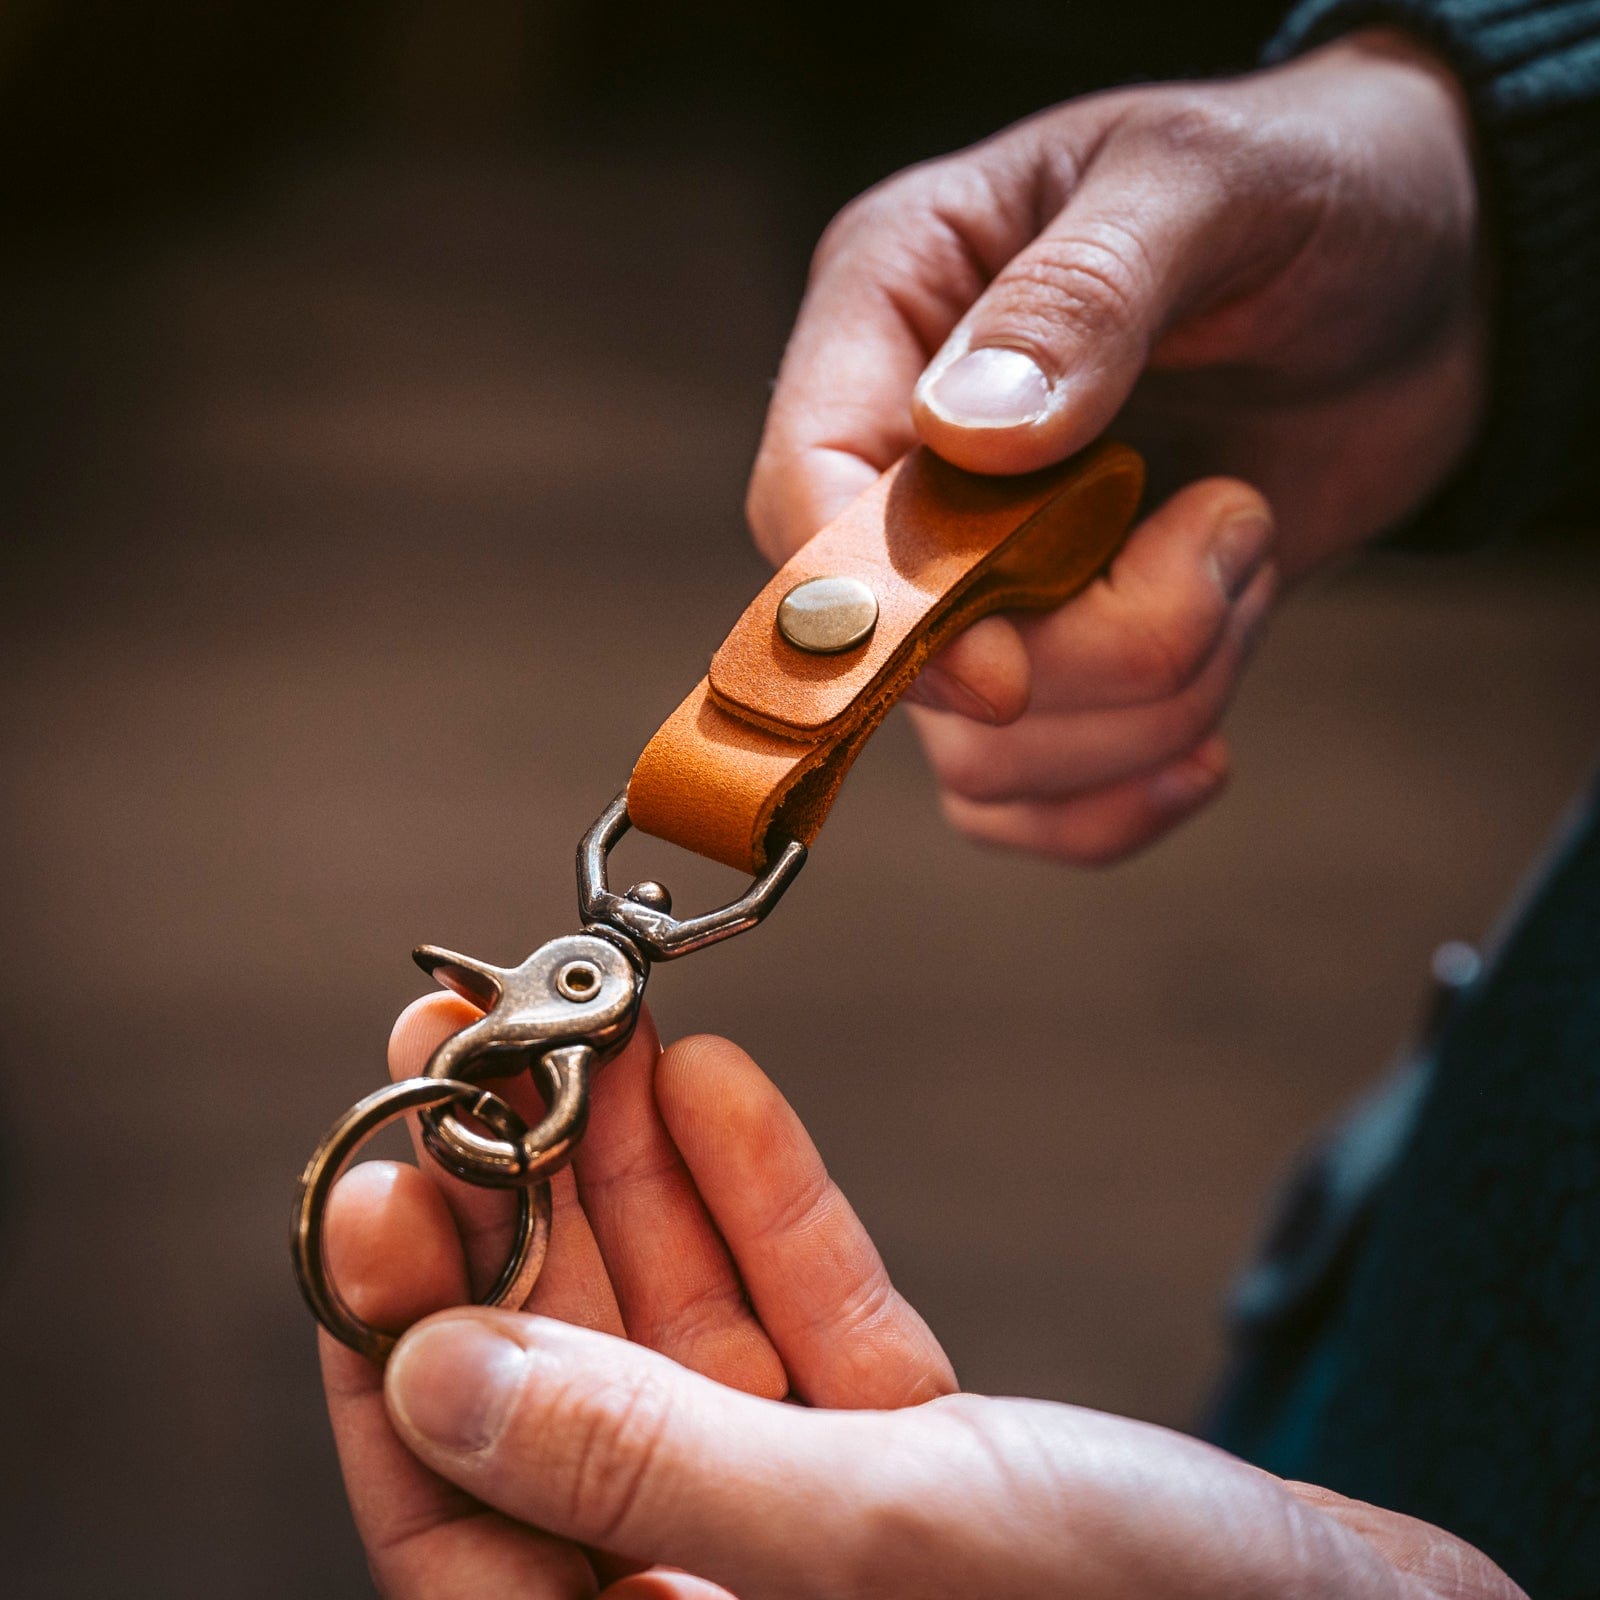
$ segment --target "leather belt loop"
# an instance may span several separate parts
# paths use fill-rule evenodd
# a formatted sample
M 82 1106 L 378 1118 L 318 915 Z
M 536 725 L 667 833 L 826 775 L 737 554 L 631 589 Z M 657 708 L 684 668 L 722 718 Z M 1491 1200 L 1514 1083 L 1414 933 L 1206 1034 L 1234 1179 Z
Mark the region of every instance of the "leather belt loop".
M 978 618 L 999 609 L 1052 609 L 1083 588 L 1108 564 L 1132 524 L 1143 486 L 1142 460 L 1129 448 L 1105 440 L 1056 467 L 1021 477 L 982 477 L 954 468 L 921 446 L 911 451 L 792 557 L 750 604 L 713 658 L 709 673 L 653 736 L 634 768 L 626 797 L 633 826 L 744 872 L 757 874 L 768 865 L 768 838 L 811 842 L 825 818 L 846 772 L 874 729 L 933 654 Z M 817 653 L 791 643 L 778 622 L 781 603 L 799 584 L 819 578 L 846 578 L 865 585 L 877 602 L 876 621 L 860 643 L 836 653 Z

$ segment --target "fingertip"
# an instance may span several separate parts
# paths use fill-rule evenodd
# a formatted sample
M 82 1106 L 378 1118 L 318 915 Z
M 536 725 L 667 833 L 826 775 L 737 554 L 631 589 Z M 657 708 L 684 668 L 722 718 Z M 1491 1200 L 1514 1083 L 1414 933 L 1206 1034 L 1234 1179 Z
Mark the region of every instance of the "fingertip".
M 662 1051 L 655 1068 L 655 1094 L 658 1107 L 692 1174 L 698 1158 L 704 1164 L 703 1150 L 708 1136 L 724 1151 L 730 1143 L 745 1146 L 769 1142 L 773 1125 L 787 1108 L 779 1090 L 743 1048 L 721 1036 L 699 1033 L 675 1041 Z
M 624 1577 L 602 1590 L 598 1600 L 736 1600 L 731 1592 L 711 1582 L 680 1571 L 663 1568 L 657 1568 Z
M 1112 586 L 1175 584 L 1198 566 L 1229 603 L 1238 597 L 1270 554 L 1276 538 L 1272 506 L 1260 492 L 1243 479 L 1214 476 L 1184 485 L 1137 523 L 1109 570 Z
M 1057 373 L 1048 354 L 1026 348 L 1020 335 L 1011 343 L 973 344 L 970 330 L 961 327 L 927 366 L 913 391 L 912 418 L 918 437 L 940 456 L 965 470 L 988 475 L 1013 475 L 1037 471 L 1066 459 L 1091 444 L 1110 424 L 1125 395 L 1124 388 L 1107 389 L 1104 371 Z
M 750 1215 L 771 1213 L 792 1206 L 795 1194 L 819 1194 L 828 1182 L 825 1164 L 801 1121 L 778 1087 L 748 1054 L 724 1037 L 697 1034 L 675 1042 L 664 1051 L 657 1068 L 656 1097 L 665 1124 L 704 1201 L 731 1247 L 748 1228 Z
M 397 1331 L 431 1312 L 467 1299 L 469 1293 L 461 1246 L 445 1198 L 420 1170 L 407 1164 L 369 1160 L 350 1169 L 334 1187 L 329 1199 L 324 1238 L 329 1275 L 354 1314 L 383 1331 Z
M 400 1080 L 421 1075 L 429 1058 L 444 1041 L 481 1016 L 481 1011 L 457 995 L 441 990 L 420 996 L 405 1007 L 395 1021 L 388 1041 L 387 1060 L 391 1077 Z
M 966 471 L 987 476 L 1022 475 L 1052 466 L 1087 446 L 1095 435 L 1048 418 L 1006 427 L 967 428 L 917 403 L 913 412 L 918 438 L 944 460 Z
M 950 711 L 974 721 L 999 726 L 1014 722 L 1027 711 L 1031 688 L 1031 667 L 1026 645 L 1016 623 L 1001 615 L 983 618 L 955 638 L 924 669 L 908 694 L 913 703 L 932 709 Z
M 745 514 L 756 546 L 774 566 L 780 565 L 875 482 L 883 468 L 864 455 L 842 448 L 791 441 L 785 436 L 774 440 L 776 425 L 769 423 L 769 436 L 758 453 L 746 495 Z
M 1166 515 L 1188 519 L 1207 526 L 1214 526 L 1229 518 L 1248 513 L 1271 517 L 1271 507 L 1265 496 L 1245 479 L 1219 474 L 1193 480 L 1176 489 L 1151 516 Z

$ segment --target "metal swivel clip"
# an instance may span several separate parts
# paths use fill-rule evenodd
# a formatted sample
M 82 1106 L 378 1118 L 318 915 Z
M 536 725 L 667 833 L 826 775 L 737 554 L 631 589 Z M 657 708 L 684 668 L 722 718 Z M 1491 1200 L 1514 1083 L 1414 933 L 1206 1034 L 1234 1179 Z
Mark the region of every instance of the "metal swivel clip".
M 419 1112 L 424 1146 L 439 1165 L 470 1184 L 517 1189 L 516 1248 L 484 1303 L 521 1303 L 537 1279 L 548 1245 L 551 1211 L 549 1177 L 569 1161 L 585 1130 L 593 1073 L 625 1045 L 637 1023 L 650 964 L 687 955 L 752 928 L 770 912 L 805 862 L 806 846 L 790 840 L 774 852 L 771 865 L 741 898 L 718 910 L 682 921 L 673 917 L 666 887 L 649 880 L 618 896 L 607 887 L 607 857 L 630 826 L 625 794 L 617 797 L 586 834 L 577 851 L 581 932 L 550 940 L 515 968 L 501 968 L 430 945 L 413 952 L 418 964 L 485 1013 L 437 1048 L 421 1076 L 391 1084 L 357 1102 L 331 1127 L 301 1175 L 294 1210 L 292 1246 L 297 1279 L 310 1309 L 333 1336 L 374 1361 L 385 1358 L 396 1339 L 356 1317 L 330 1278 L 322 1241 L 327 1201 L 339 1173 L 358 1147 L 385 1125 L 408 1113 Z M 532 1127 L 505 1101 L 481 1084 L 529 1070 L 547 1108 Z

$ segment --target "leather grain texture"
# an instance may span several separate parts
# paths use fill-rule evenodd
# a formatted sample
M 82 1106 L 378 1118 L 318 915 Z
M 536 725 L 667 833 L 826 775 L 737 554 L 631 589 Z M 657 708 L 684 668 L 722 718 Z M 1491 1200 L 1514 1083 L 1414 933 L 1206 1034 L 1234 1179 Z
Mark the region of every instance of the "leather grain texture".
M 634 826 L 740 870 L 757 873 L 767 864 L 769 840 L 815 838 L 849 767 L 871 733 L 933 654 L 977 618 L 1000 609 L 1051 609 L 1084 588 L 1107 564 L 1131 526 L 1142 490 L 1143 465 L 1132 449 L 1105 440 L 1056 467 L 1021 477 L 987 477 L 961 472 L 920 446 L 904 457 L 791 558 L 756 597 L 713 657 L 709 672 L 653 737 L 634 768 L 627 795 Z M 837 655 L 813 655 L 788 643 L 777 628 L 777 607 L 795 584 L 821 576 L 852 576 L 870 585 L 879 601 L 878 626 L 863 644 Z

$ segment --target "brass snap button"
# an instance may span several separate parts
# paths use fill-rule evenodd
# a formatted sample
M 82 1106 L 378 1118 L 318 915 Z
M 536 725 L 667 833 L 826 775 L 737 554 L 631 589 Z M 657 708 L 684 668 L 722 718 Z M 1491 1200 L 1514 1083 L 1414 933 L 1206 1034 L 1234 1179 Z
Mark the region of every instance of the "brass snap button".
M 783 638 L 798 649 L 821 654 L 844 652 L 862 643 L 872 635 L 878 616 L 878 603 L 871 589 L 861 580 L 845 577 L 818 577 L 801 582 L 787 593 L 778 608 L 777 623 Z

